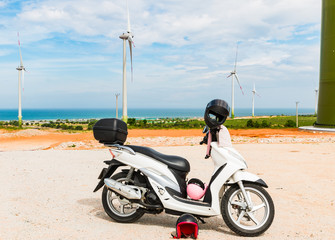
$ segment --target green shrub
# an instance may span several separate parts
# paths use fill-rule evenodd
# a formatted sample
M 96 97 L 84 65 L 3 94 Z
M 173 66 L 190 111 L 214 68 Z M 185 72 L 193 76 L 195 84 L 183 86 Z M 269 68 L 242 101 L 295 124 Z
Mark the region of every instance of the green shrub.
M 246 124 L 246 127 L 249 128 L 253 128 L 254 127 L 254 123 L 252 119 L 249 119 Z
M 129 118 L 128 121 L 128 125 L 135 125 L 136 121 L 136 119 L 134 118 Z
M 93 127 L 98 120 L 94 119 L 93 119 L 89 121 L 87 130 L 92 130 L 93 128 Z
M 292 120 L 287 120 L 287 121 L 284 126 L 287 127 L 296 127 L 296 122 L 295 122 Z
M 263 120 L 261 124 L 262 129 L 263 128 L 267 128 L 271 126 L 270 125 L 266 120 Z
M 260 128 L 260 125 L 258 121 L 257 120 L 254 124 L 255 129 L 256 128 Z
M 75 130 L 83 130 L 83 127 L 79 125 L 77 125 L 76 127 L 75 125 Z
M 19 122 L 15 120 L 13 120 L 9 122 L 10 125 L 15 126 L 19 126 Z

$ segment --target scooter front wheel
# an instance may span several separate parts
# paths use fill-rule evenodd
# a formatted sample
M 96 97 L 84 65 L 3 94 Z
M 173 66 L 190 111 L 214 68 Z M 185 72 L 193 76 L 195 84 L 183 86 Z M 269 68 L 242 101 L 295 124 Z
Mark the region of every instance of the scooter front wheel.
M 222 216 L 227 226 L 232 230 L 239 235 L 244 236 L 250 237 L 257 236 L 265 232 L 270 226 L 274 218 L 274 205 L 272 200 L 270 196 L 265 189 L 258 185 L 253 183 L 244 183 L 244 187 L 247 195 L 250 200 L 252 205 L 251 210 L 249 206 L 249 208 L 241 190 L 239 186 L 236 184 L 230 187 L 225 193 L 222 200 L 221 205 L 221 210 Z

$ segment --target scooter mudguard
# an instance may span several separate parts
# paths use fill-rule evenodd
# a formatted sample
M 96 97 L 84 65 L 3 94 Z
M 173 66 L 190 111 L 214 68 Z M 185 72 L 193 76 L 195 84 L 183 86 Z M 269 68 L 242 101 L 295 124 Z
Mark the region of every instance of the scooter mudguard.
M 268 185 L 260 178 L 256 175 L 249 172 L 243 171 L 239 171 L 235 173 L 234 174 L 229 180 L 228 183 L 231 184 L 235 183 L 239 181 L 246 182 L 252 182 L 258 184 L 263 187 L 268 188 Z
M 114 159 L 110 161 L 108 161 L 109 167 L 107 168 L 103 168 L 98 178 L 100 180 L 98 184 L 94 190 L 93 192 L 95 192 L 99 190 L 100 188 L 104 186 L 104 180 L 105 178 L 109 178 L 116 170 L 119 166 L 124 166 L 124 164 Z

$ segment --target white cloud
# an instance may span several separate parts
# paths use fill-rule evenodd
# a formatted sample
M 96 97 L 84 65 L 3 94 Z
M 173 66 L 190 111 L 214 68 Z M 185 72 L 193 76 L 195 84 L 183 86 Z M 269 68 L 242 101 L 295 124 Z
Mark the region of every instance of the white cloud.
M 279 2 L 269 1 L 240 0 L 234 1 L 198 1 L 186 2 L 173 1 L 168 2 L 144 1 L 129 1 L 132 27 L 135 35 L 135 40 L 141 45 L 149 45 L 154 42 L 163 43 L 179 46 L 192 44 L 203 43 L 207 40 L 214 44 L 238 40 L 257 39 L 261 38 L 282 40 L 290 37 L 294 34 L 295 28 L 298 25 L 318 22 L 320 18 L 319 3 L 315 0 L 304 1 L 300 0 L 292 1 L 284 0 Z M 76 0 L 56 1 L 43 1 L 23 3 L 22 12 L 18 14 L 14 25 L 23 26 L 30 35 L 39 34 L 41 38 L 49 37 L 51 33 L 56 32 L 66 33 L 72 32 L 81 36 L 93 36 L 97 35 L 108 36 L 116 36 L 126 29 L 125 5 L 123 1 L 102 1 L 98 4 L 94 1 L 82 1 Z
M 319 0 L 283 0 L 279 1 L 259 0 L 243 0 L 179 1 L 129 0 L 130 19 L 136 46 L 134 50 L 134 84 L 128 91 L 152 92 L 162 89 L 170 89 L 163 94 L 190 90 L 188 101 L 194 103 L 202 101 L 197 98 L 207 97 L 211 91 L 217 97 L 224 91 L 229 95 L 230 82 L 225 78 L 233 68 L 235 55 L 236 41 L 240 41 L 238 59 L 238 70 L 242 85 L 246 88 L 250 88 L 253 82 L 261 82 L 263 87 L 272 88 L 280 84 L 294 87 L 303 81 L 314 81 L 318 74 L 319 46 L 317 41 L 320 29 L 321 5 Z M 81 78 L 88 82 L 79 92 L 91 91 L 96 92 L 98 88 L 92 88 L 97 78 L 107 82 L 99 84 L 105 89 L 112 81 L 114 85 L 121 79 L 122 43 L 118 36 L 127 29 L 125 1 L 113 1 L 45 0 L 33 1 L 22 2 L 15 15 L 0 16 L 1 23 L 0 30 L 0 62 L 17 62 L 16 31 L 20 31 L 24 62 L 40 71 L 38 81 L 52 87 L 52 81 L 57 81 L 65 87 L 67 82 L 75 82 L 75 78 Z M 49 70 L 56 74 L 51 78 L 41 76 Z M 239 99 L 241 106 L 248 106 L 248 100 Z M 7 1 L 0 1 L 0 7 L 6 9 Z M 147 95 L 143 99 L 150 105 L 152 101 Z M 288 102 L 275 101 L 278 106 Z M 203 96 L 197 96 L 202 91 L 207 91 Z M 301 94 L 306 96 L 307 87 Z M 169 100 L 161 104 L 169 105 Z M 74 74 L 67 78 L 66 74 Z M 272 96 L 277 96 L 275 90 Z

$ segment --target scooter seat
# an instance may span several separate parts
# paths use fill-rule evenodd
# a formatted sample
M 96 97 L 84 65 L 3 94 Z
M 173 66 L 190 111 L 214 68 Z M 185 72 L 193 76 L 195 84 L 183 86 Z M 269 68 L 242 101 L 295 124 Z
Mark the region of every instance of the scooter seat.
M 184 158 L 178 156 L 168 155 L 167 155 L 160 153 L 153 149 L 148 147 L 129 145 L 126 146 L 129 147 L 136 152 L 140 153 L 153 158 L 167 165 L 171 168 L 184 172 L 189 172 L 190 170 L 190 165 L 188 161 Z

